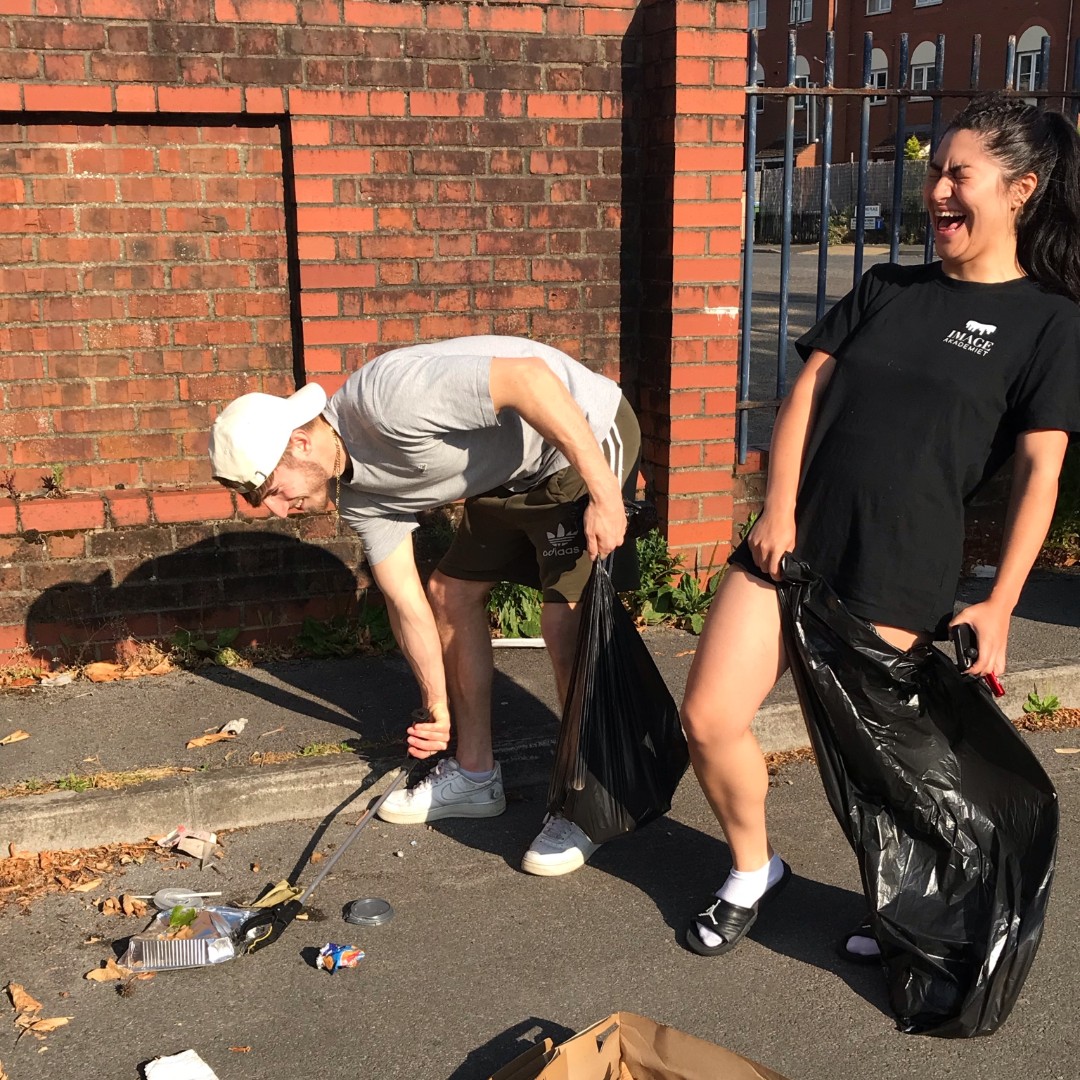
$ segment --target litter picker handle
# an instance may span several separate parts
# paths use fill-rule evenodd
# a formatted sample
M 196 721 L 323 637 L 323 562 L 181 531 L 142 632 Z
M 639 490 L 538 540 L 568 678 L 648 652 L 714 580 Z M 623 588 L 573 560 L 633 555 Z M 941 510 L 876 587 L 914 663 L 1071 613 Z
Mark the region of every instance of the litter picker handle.
M 406 779 L 415 763 L 415 759 L 407 757 L 400 768 L 398 774 L 389 786 L 366 812 L 354 829 L 312 881 L 303 893 L 295 902 L 303 906 L 317 887 L 332 869 L 336 863 L 370 822 L 382 805 L 394 790 Z

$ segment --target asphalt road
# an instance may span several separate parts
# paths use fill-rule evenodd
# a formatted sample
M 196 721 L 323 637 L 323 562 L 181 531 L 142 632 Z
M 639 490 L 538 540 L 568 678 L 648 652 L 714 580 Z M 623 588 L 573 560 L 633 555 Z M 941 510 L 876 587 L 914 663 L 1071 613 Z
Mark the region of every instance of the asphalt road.
M 311 901 L 324 920 L 296 924 L 267 952 L 211 969 L 162 973 L 126 998 L 81 976 L 113 953 L 106 943 L 139 929 L 140 921 L 102 917 L 93 907 L 94 896 L 68 894 L 0 914 L 4 981 L 19 982 L 45 1004 L 42 1015 L 74 1018 L 41 1044 L 0 1027 L 0 1060 L 12 1080 L 131 1080 L 152 1057 L 195 1048 L 223 1080 L 483 1080 L 544 1033 L 560 1039 L 617 1009 L 639 1012 L 762 1061 L 793 1080 L 1072 1080 L 1076 1075 L 1079 872 L 1075 851 L 1080 837 L 1080 775 L 1075 758 L 1052 753 L 1077 738 L 1071 733 L 1032 740 L 1062 795 L 1063 822 L 1060 864 L 1044 944 L 1013 1016 L 993 1038 L 952 1042 L 902 1035 L 891 1022 L 879 972 L 847 965 L 833 954 L 833 941 L 862 914 L 855 864 L 830 816 L 812 765 L 792 765 L 775 782 L 770 807 L 774 843 L 799 875 L 747 940 L 730 957 L 701 959 L 678 945 L 680 928 L 727 872 L 728 856 L 695 781 L 685 779 L 670 817 L 601 850 L 587 868 L 561 879 L 535 879 L 518 872 L 517 861 L 541 821 L 544 792 L 508 773 L 509 809 L 502 818 L 485 822 L 442 822 L 436 829 L 374 824 Z M 99 891 L 148 893 L 163 885 L 218 888 L 237 900 L 250 899 L 264 883 L 288 876 L 319 823 L 307 821 L 227 835 L 221 874 L 134 865 Z M 397 916 L 385 927 L 364 931 L 344 924 L 339 913 L 348 899 L 373 895 L 389 899 Z M 357 944 L 368 952 L 358 969 L 330 975 L 311 966 L 316 949 L 327 940 Z M 340 821 L 315 843 L 324 852 L 348 832 Z

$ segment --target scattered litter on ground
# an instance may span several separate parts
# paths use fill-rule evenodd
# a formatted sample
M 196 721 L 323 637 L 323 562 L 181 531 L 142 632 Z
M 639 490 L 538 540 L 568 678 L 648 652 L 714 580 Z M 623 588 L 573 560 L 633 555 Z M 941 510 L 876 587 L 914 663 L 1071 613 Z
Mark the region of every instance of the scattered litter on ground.
M 252 1048 L 251 1046 L 229 1046 L 229 1051 L 236 1053 L 247 1053 L 251 1052 Z M 1 1076 L 0 1080 L 4 1080 Z
M 159 890 L 151 896 L 140 896 L 131 899 L 139 901 L 152 900 L 156 909 L 160 911 L 171 911 L 174 907 L 183 906 L 198 908 L 205 906 L 201 901 L 205 898 L 222 896 L 221 891 L 198 891 L 182 888 L 165 888 Z M 147 908 L 143 905 L 143 915 Z
M 995 577 L 997 573 L 997 567 L 993 565 L 980 564 L 972 567 L 970 573 L 970 577 L 981 579 L 991 579 Z
M 145 1080 L 219 1080 L 218 1076 L 192 1048 L 179 1054 L 154 1059 L 145 1066 L 144 1073 Z
M 138 844 L 115 844 L 86 849 L 33 853 L 17 850 L 13 844 L 9 846 L 9 857 L 0 860 L 0 910 L 9 902 L 18 902 L 24 905 L 48 893 L 69 892 L 105 873 L 115 872 L 125 866 L 142 863 L 150 852 L 155 850 L 153 843 L 146 842 Z M 167 857 L 164 852 L 154 852 L 163 858 Z
M 74 681 L 74 674 L 71 672 L 63 672 L 58 674 L 42 676 L 39 684 L 44 687 L 58 687 L 68 685 Z
M 393 853 L 394 857 L 403 858 L 405 854 L 403 850 L 397 850 Z
M 1055 753 L 1063 755 L 1071 755 L 1080 753 L 1080 748 L 1055 748 Z
M 204 830 L 193 830 L 184 825 L 180 825 L 166 836 L 161 838 L 156 841 L 158 847 L 175 850 L 204 862 L 212 854 L 217 843 L 217 838 L 215 833 Z
M 237 736 L 242 734 L 248 722 L 246 718 L 241 717 L 237 719 L 229 721 L 221 728 L 219 734 L 227 734 Z
M 22 730 L 16 730 L 0 740 L 0 745 L 7 745 L 28 739 L 31 737 L 30 733 Z
M 70 889 L 75 892 L 88 892 L 94 890 L 102 884 L 103 879 L 99 878 L 95 878 L 89 881 L 74 885 Z
M 363 950 L 353 946 L 327 943 L 320 950 L 316 962 L 316 967 L 333 973 L 342 968 L 356 968 L 365 955 Z
M 233 959 L 243 951 L 239 939 L 241 928 L 256 912 L 252 909 L 227 906 L 202 908 L 178 907 L 158 913 L 146 929 L 130 938 L 121 965 L 136 973 L 213 966 Z
M 274 729 L 262 733 L 257 737 L 261 738 L 284 732 L 286 729 L 284 724 Z

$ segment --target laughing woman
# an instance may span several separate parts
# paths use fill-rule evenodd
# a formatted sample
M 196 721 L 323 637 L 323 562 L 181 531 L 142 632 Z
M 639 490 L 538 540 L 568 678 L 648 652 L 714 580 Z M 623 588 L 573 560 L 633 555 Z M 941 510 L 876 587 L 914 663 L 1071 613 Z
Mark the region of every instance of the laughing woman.
M 772 851 L 766 829 L 767 772 L 750 724 L 760 704 L 787 667 L 775 587 L 783 554 L 793 552 L 830 583 L 851 611 L 872 624 L 883 639 L 901 650 L 942 635 L 952 621 L 971 624 L 981 649 L 971 674 L 1004 671 L 1010 616 L 1050 523 L 1069 433 L 1080 428 L 1080 141 L 1066 118 L 999 95 L 977 98 L 954 119 L 929 166 L 924 196 L 941 262 L 925 266 L 878 265 L 796 345 L 806 363 L 776 419 L 764 509 L 716 594 L 690 674 L 682 713 L 694 768 L 731 848 L 733 869 L 705 911 L 690 919 L 685 941 L 697 953 L 716 956 L 733 948 L 755 922 L 760 907 L 789 879 L 791 869 Z M 997 576 L 989 598 L 951 618 L 961 565 L 964 504 L 1012 454 L 1012 492 Z M 878 951 L 865 929 L 848 935 L 842 947 L 856 961 Z

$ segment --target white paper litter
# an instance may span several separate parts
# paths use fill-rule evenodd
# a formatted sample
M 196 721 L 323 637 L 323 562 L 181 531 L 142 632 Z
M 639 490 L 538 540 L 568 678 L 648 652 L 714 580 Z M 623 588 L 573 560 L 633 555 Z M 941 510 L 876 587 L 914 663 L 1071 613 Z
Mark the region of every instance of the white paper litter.
M 179 1054 L 155 1059 L 145 1066 L 145 1080 L 219 1080 L 216 1074 L 192 1048 Z
M 229 721 L 220 728 L 219 734 L 230 734 L 238 737 L 243 731 L 247 723 L 247 719 L 242 717 L 237 719 Z

